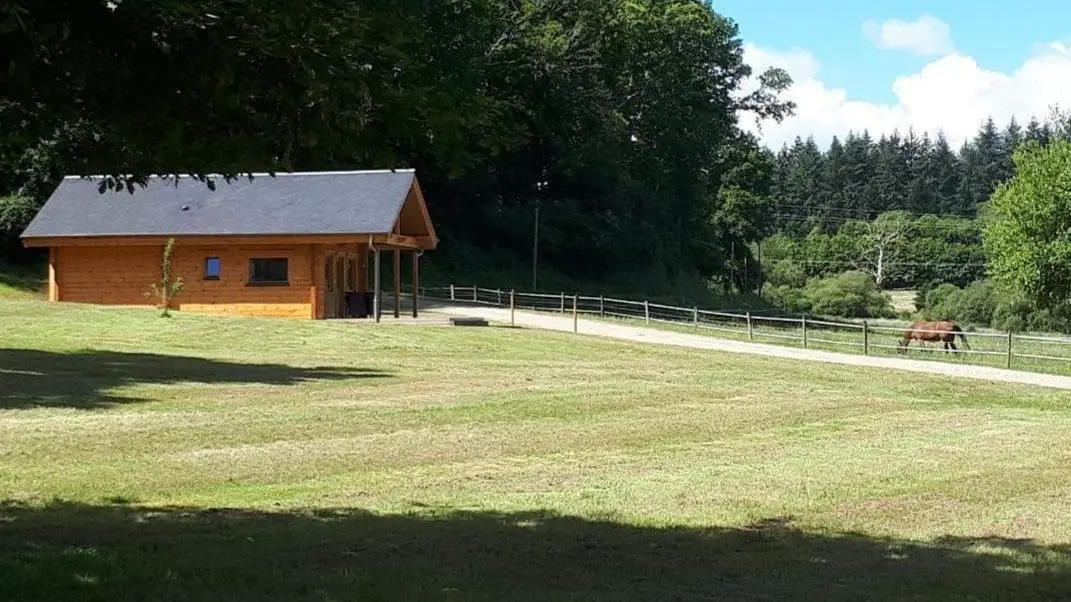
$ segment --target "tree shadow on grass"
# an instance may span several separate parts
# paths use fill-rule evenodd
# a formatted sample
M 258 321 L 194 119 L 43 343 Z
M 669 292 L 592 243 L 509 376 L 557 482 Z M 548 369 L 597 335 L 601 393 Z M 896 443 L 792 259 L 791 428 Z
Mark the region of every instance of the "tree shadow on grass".
M 290 385 L 319 380 L 339 380 L 388 377 L 389 373 L 362 368 L 342 367 L 302 368 L 279 364 L 243 364 L 193 357 L 94 350 L 66 353 L 24 349 L 0 349 L 0 410 L 39 407 L 66 407 L 90 409 L 146 400 L 116 393 L 115 388 L 137 384 L 172 384 L 181 383 Z
M 173 508 L 152 510 L 128 506 L 92 506 L 55 502 L 44 507 L 0 504 L 0 598 L 26 600 L 377 600 L 651 600 L 877 600 L 979 601 L 1063 599 L 1071 589 L 1071 550 L 1067 546 L 1047 547 L 1029 541 L 951 540 L 925 545 L 852 533 L 823 534 L 803 531 L 781 518 L 741 528 L 653 528 L 534 512 L 509 514 L 448 512 L 435 515 L 379 515 L 348 509 L 303 514 Z
M 41 295 L 46 292 L 46 280 L 47 268 L 36 265 L 13 265 L 0 261 L 0 288 L 7 287 L 19 291 L 36 295 Z

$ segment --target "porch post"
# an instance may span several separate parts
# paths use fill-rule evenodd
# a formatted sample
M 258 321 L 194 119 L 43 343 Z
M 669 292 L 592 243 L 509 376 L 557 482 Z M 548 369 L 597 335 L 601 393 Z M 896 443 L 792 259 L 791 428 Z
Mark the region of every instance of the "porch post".
M 60 287 L 59 271 L 58 264 L 58 257 L 60 249 L 57 247 L 49 247 L 49 302 L 57 302 L 61 300 Z
M 419 251 L 413 251 L 411 256 L 412 258 L 412 284 L 413 288 L 412 299 L 412 318 L 418 318 L 419 290 Z
M 368 257 L 369 250 L 368 246 L 363 245 L 359 245 L 357 251 L 357 290 L 360 292 L 368 292 L 369 288 L 369 283 L 368 272 L 369 268 Z
M 380 257 L 380 251 L 378 247 L 373 250 L 374 256 L 374 269 L 373 312 L 376 323 L 380 322 L 381 318 L 382 305 L 381 292 Z
M 401 257 L 399 249 L 394 249 L 393 254 L 393 271 L 394 285 L 393 289 L 394 316 L 396 320 L 400 317 L 401 276 Z

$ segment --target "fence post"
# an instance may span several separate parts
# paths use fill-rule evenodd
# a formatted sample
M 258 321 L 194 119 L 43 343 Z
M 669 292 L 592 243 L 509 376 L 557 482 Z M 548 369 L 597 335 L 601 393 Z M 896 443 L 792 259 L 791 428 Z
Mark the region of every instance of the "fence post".
M 746 314 L 747 332 L 749 341 L 754 341 L 753 324 L 752 326 L 751 312 L 747 310 Z
M 693 323 L 695 331 L 698 332 L 699 328 L 699 312 L 697 307 L 693 307 Z
M 806 315 L 804 314 L 801 319 L 802 333 L 802 343 L 804 348 L 807 348 L 808 344 L 807 334 L 807 330 Z
M 564 292 L 560 292 L 560 313 L 563 314 L 565 313 L 565 296 Z
M 599 312 L 600 318 L 601 318 L 605 317 L 604 304 L 604 296 L 600 294 L 599 303 Z
M 497 305 L 500 306 L 502 305 L 502 293 L 501 289 L 496 289 L 497 295 Z
M 478 287 L 475 285 L 473 285 L 473 303 L 478 302 Z
M 863 347 L 864 355 L 868 355 L 869 349 L 868 338 L 869 340 L 869 330 L 868 323 L 865 319 L 863 322 Z
M 573 312 L 573 332 L 576 333 L 578 332 L 578 295 L 574 294 L 573 297 L 572 314 Z
M 515 290 L 511 290 L 509 299 L 510 303 L 510 318 L 511 326 L 515 326 Z
M 1013 334 L 1011 330 L 1008 331 L 1007 346 L 1007 353 L 1006 364 L 1008 369 L 1011 369 L 1012 365 L 1013 355 L 1012 346 L 1013 338 Z
M 450 294 L 450 298 L 451 302 L 456 300 L 455 295 L 455 286 L 452 284 L 449 285 Z
M 649 301 L 645 299 L 644 304 L 645 318 L 645 322 L 648 326 L 650 323 L 650 316 Z

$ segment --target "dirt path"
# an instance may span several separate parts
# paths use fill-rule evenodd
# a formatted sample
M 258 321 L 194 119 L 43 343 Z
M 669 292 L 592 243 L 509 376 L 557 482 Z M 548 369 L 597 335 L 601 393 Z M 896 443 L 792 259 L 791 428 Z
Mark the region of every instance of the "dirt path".
M 598 321 L 579 319 L 577 323 L 577 333 L 624 340 L 789 359 L 883 368 L 992 381 L 1025 384 L 1067 390 L 1071 390 L 1071 377 L 1002 369 L 991 367 L 875 356 L 857 355 L 720 339 L 712 337 L 621 325 Z M 431 302 L 426 309 L 450 315 L 482 317 L 491 321 L 509 323 L 509 309 L 476 306 L 446 305 Z M 517 311 L 515 317 L 516 326 L 573 332 L 573 318 L 548 314 Z

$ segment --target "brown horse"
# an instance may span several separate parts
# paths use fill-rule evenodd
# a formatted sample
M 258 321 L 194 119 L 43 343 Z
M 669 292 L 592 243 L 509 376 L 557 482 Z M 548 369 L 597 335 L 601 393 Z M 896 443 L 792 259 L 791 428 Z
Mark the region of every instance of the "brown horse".
M 911 340 L 917 340 L 924 346 L 925 342 L 931 342 L 938 341 L 942 342 L 946 353 L 950 350 L 957 351 L 954 341 L 957 334 L 961 338 L 964 348 L 969 352 L 970 348 L 964 333 L 954 321 L 936 321 L 930 322 L 916 321 L 905 330 L 902 341 L 899 343 L 897 353 L 906 354 Z

